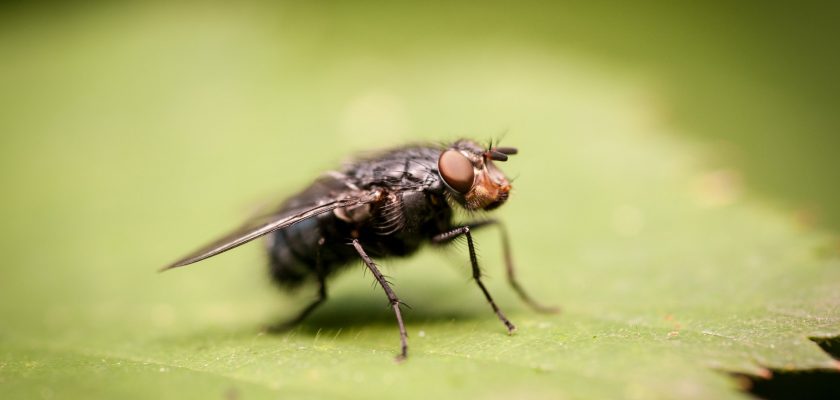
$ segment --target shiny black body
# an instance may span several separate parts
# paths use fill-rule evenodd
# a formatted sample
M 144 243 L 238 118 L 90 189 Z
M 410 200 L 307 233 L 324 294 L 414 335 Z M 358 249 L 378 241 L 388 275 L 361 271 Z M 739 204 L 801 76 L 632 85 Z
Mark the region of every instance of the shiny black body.
M 275 328 L 283 329 L 300 322 L 327 299 L 327 278 L 335 272 L 360 259 L 383 290 L 396 317 L 401 343 L 399 359 L 407 357 L 407 333 L 400 308 L 402 303 L 374 260 L 380 258 L 409 256 L 426 244 L 440 245 L 465 237 L 473 279 L 496 315 L 511 334 L 516 328 L 496 304 L 483 282 L 471 231 L 493 225 L 500 229 L 508 282 L 524 302 L 539 311 L 554 312 L 553 308 L 543 306 L 534 301 L 517 282 L 506 231 L 497 220 L 481 219 L 456 225 L 453 220 L 454 208 L 469 213 L 494 210 L 506 202 L 511 188 L 510 183 L 493 162 L 503 162 L 519 151 L 511 147 L 482 146 L 473 141 L 463 139 L 446 146 L 422 145 L 403 147 L 356 160 L 339 171 L 329 172 L 286 202 L 274 213 L 254 220 L 163 268 L 167 270 L 186 266 L 223 253 L 261 237 L 267 236 L 271 276 L 282 287 L 296 287 L 309 280 L 318 284 L 318 297 L 295 317 Z
M 359 255 L 348 243 L 355 237 L 372 258 L 410 256 L 435 236 L 451 230 L 453 211 L 446 197 L 445 187 L 437 170 L 437 163 L 442 147 L 428 146 L 414 146 L 394 150 L 347 165 L 343 170 L 326 174 L 300 193 L 282 204 L 280 213 L 333 198 L 347 191 L 381 190 L 382 200 L 362 207 L 357 218 L 349 218 L 337 212 L 325 213 L 272 233 L 268 237 L 271 275 L 282 286 L 294 287 L 307 280 L 315 280 L 318 275 L 327 276 L 344 266 L 358 261 Z

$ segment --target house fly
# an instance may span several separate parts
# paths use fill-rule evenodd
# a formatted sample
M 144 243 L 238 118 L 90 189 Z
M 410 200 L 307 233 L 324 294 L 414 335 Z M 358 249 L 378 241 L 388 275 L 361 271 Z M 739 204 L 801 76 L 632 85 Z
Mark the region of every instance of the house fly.
M 403 257 L 415 254 L 424 244 L 443 245 L 462 237 L 466 238 L 473 279 L 496 315 L 510 334 L 516 329 L 495 302 L 483 282 L 471 232 L 492 225 L 499 227 L 508 282 L 523 301 L 539 312 L 551 312 L 555 310 L 535 302 L 517 282 L 506 231 L 498 220 L 485 218 L 458 225 L 454 220 L 455 209 L 463 209 L 471 216 L 498 208 L 508 200 L 511 184 L 495 163 L 505 161 L 518 151 L 513 147 L 482 146 L 473 141 L 461 139 L 449 145 L 413 145 L 384 151 L 373 156 L 356 159 L 340 170 L 326 173 L 301 192 L 285 201 L 275 213 L 248 223 L 243 227 L 167 266 L 163 270 L 185 266 L 219 254 L 266 235 L 271 276 L 282 287 L 296 287 L 307 281 L 315 281 L 318 286 L 318 297 L 285 325 L 289 326 L 301 321 L 327 299 L 327 277 L 360 259 L 382 288 L 396 317 L 401 345 L 398 360 L 407 356 L 407 335 L 400 306 L 403 304 L 374 260 L 389 257 Z

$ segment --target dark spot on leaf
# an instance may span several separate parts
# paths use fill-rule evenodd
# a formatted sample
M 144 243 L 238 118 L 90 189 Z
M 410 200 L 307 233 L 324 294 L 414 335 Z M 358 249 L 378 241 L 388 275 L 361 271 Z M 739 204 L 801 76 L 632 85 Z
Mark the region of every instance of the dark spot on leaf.
M 809 338 L 813 341 L 820 346 L 823 350 L 834 358 L 840 361 L 840 336 L 836 337 L 832 337 L 824 338 L 815 337 Z
M 791 371 L 773 370 L 772 376 L 768 379 L 744 374 L 733 374 L 745 391 L 760 399 L 774 400 L 791 399 L 840 399 L 840 371 L 815 369 L 817 370 L 799 370 Z
M 771 375 L 764 377 L 760 377 L 752 375 L 737 373 L 732 374 L 744 391 L 748 392 L 757 398 L 770 400 L 791 399 L 840 399 L 840 369 L 810 369 L 808 370 L 771 370 Z M 840 359 L 840 336 L 831 338 L 810 338 L 835 359 Z

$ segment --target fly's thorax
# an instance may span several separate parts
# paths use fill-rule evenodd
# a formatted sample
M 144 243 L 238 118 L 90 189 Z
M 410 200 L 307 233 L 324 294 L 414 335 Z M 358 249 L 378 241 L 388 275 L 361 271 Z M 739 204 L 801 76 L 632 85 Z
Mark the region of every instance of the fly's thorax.
M 438 190 L 442 185 L 437 170 L 437 160 L 440 154 L 440 148 L 432 146 L 409 146 L 355 160 L 345 165 L 341 172 L 345 177 L 358 187 L 364 189 L 379 187 L 394 190 Z
M 349 223 L 361 223 L 371 218 L 371 212 L 372 204 L 363 204 L 358 206 L 338 208 L 333 211 L 334 215 L 338 218 Z

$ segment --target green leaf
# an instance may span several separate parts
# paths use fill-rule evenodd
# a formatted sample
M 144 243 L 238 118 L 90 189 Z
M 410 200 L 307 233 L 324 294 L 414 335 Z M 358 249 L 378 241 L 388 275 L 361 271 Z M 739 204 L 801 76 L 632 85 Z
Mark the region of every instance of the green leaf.
M 563 53 L 491 42 L 478 46 L 450 43 L 446 51 L 422 47 L 390 53 L 397 39 L 371 43 L 363 33 L 338 41 L 321 41 L 318 30 L 281 13 L 284 25 L 263 14 L 232 15 L 222 8 L 187 16 L 155 6 L 112 16 L 108 11 L 75 17 L 35 32 L 16 25 L 16 39 L 0 41 L 0 52 L 14 61 L 0 67 L 2 130 L 2 152 L 4 196 L 0 295 L 0 392 L 4 398 L 366 398 L 390 396 L 412 398 L 746 398 L 728 372 L 766 375 L 768 370 L 837 369 L 837 363 L 808 338 L 840 336 L 840 254 L 837 236 L 798 224 L 795 213 L 749 192 L 737 170 L 716 158 L 713 149 L 687 140 L 670 120 L 657 85 Z M 236 224 L 264 199 L 276 203 L 350 153 L 413 141 L 495 136 L 509 127 L 504 143 L 521 149 L 503 168 L 516 179 L 512 200 L 495 214 L 509 226 L 520 281 L 538 300 L 563 307 L 561 315 L 536 314 L 523 305 L 505 283 L 498 232 L 491 228 L 475 234 L 489 290 L 519 330 L 509 337 L 470 279 L 465 249 L 456 245 L 448 252 L 427 251 L 408 260 L 380 260 L 401 298 L 413 307 L 406 311 L 410 359 L 397 365 L 398 333 L 384 296 L 358 264 L 330 282 L 330 300 L 301 326 L 283 334 L 263 334 L 262 326 L 293 315 L 314 296 L 314 287 L 289 295 L 279 294 L 267 281 L 261 247 L 253 244 L 194 266 L 158 275 L 156 269 Z

